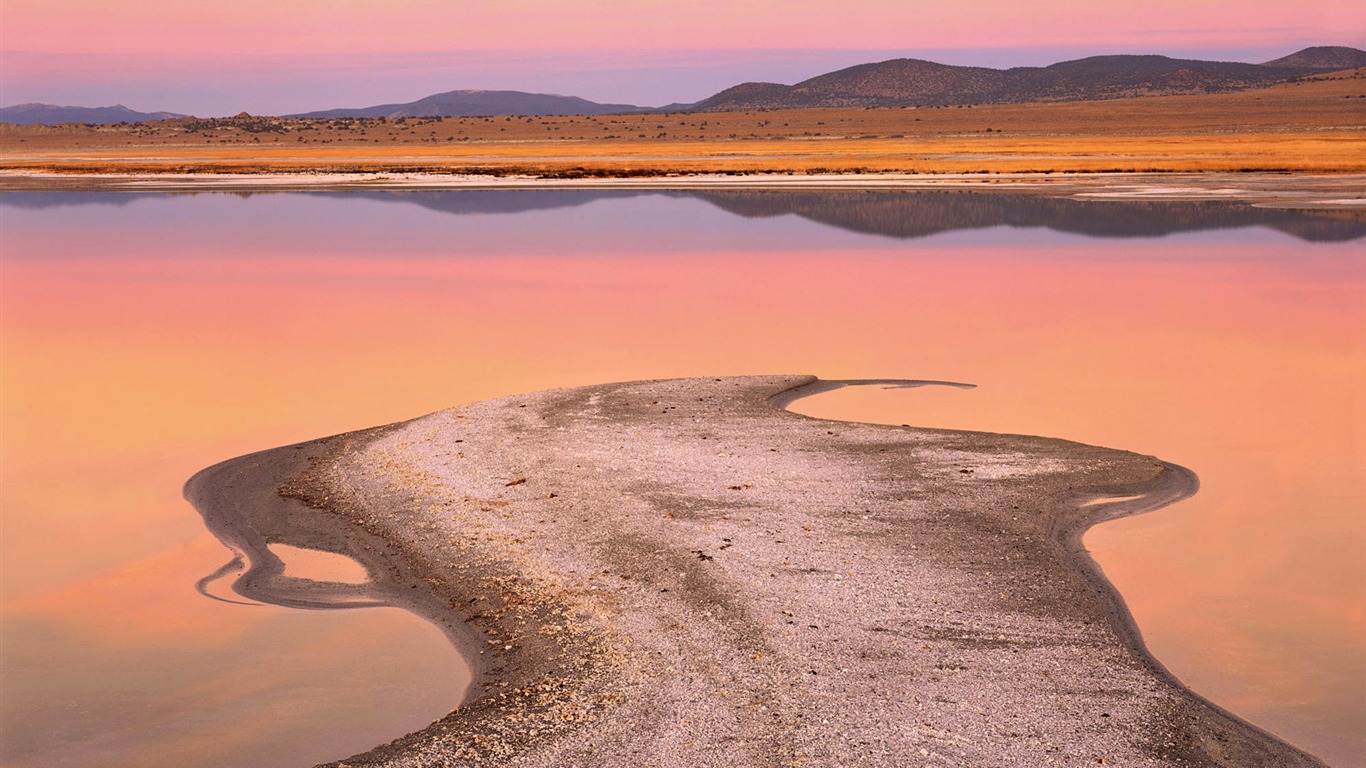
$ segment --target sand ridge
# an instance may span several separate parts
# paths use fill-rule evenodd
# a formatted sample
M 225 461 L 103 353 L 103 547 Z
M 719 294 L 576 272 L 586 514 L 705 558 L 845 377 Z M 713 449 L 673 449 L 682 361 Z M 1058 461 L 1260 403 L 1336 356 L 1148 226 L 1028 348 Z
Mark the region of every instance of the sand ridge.
M 283 485 L 295 513 L 385 541 L 403 598 L 437 621 L 464 623 L 459 641 L 480 675 L 465 706 L 425 730 L 336 765 L 765 766 L 1321 765 L 1318 761 L 1190 694 L 1143 651 L 1121 602 L 1080 549 L 1080 532 L 1097 520 L 1169 503 L 1195 491 L 1194 475 L 1150 457 L 1051 439 L 821 421 L 782 410 L 772 400 L 798 387 L 824 384 L 807 375 L 634 382 L 520 395 L 444 411 L 398 425 L 255 455 L 258 461 L 304 456 L 308 467 Z M 276 543 L 318 547 L 309 537 L 275 531 Z M 238 489 L 200 484 L 200 494 L 238 494 Z M 347 553 L 365 562 L 371 550 Z

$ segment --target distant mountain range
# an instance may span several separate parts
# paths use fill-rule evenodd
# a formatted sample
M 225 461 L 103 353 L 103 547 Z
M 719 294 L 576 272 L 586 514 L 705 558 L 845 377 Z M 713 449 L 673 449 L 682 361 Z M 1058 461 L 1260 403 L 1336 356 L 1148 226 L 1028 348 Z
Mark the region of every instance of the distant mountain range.
M 596 115 L 643 111 L 641 107 L 625 104 L 603 104 L 576 97 L 511 91 L 459 90 L 432 95 L 409 103 L 380 105 L 362 108 L 325 110 L 286 116 L 302 118 L 330 118 L 361 117 L 365 118 L 428 117 L 438 116 L 461 117 L 478 116 Z
M 1306 75 L 1366 66 L 1366 52 L 1352 47 L 1312 47 L 1260 64 L 1177 59 L 1154 55 L 1118 55 L 1096 56 L 1040 67 L 990 68 L 947 65 L 916 59 L 898 59 L 855 66 L 824 74 L 793 85 L 758 82 L 741 83 L 696 103 L 653 108 L 624 104 L 603 104 L 576 97 L 511 91 L 458 90 L 436 94 L 412 102 L 319 111 L 290 115 L 299 118 L 366 118 L 494 116 L 593 115 L 640 112 L 727 111 L 798 108 L 862 108 L 1098 100 L 1133 96 L 1214 93 L 1263 87 Z M 63 107 L 41 104 L 26 104 L 0 109 L 0 123 L 106 123 L 183 117 L 168 112 L 140 113 L 121 106 L 98 108 Z
M 743 83 L 690 106 L 694 111 L 723 111 L 796 108 L 931 106 L 1093 100 L 1135 96 L 1224 92 L 1263 87 L 1308 74 L 1366 66 L 1366 51 L 1341 47 L 1315 47 L 1262 64 L 1175 59 L 1153 55 L 1123 55 L 1097 56 L 1040 67 L 1018 67 L 1005 70 L 945 65 L 916 59 L 900 59 L 856 66 L 821 75 L 790 86 L 771 83 Z
M 109 124 L 123 122 L 138 122 L 185 117 L 181 114 L 169 112 L 138 112 L 122 105 L 102 107 L 63 106 L 39 103 L 29 103 L 0 108 L 0 122 L 18 124 L 46 124 L 79 123 Z

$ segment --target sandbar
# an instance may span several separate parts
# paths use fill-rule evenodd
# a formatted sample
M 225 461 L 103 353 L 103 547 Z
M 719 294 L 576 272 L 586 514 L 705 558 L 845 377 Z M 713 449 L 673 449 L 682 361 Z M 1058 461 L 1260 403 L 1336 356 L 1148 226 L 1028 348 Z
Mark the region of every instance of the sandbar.
M 793 375 L 627 382 L 520 395 L 449 409 L 409 421 L 238 458 L 198 474 L 186 489 L 211 528 L 242 554 L 247 595 L 316 607 L 330 600 L 377 600 L 407 607 L 444 626 L 476 671 L 464 705 L 427 728 L 344 761 L 340 765 L 697 766 L 1024 766 L 1113 764 L 1131 766 L 1321 766 L 1318 760 L 1194 695 L 1149 655 L 1123 603 L 1081 546 L 1081 533 L 1099 521 L 1162 507 L 1196 492 L 1194 473 L 1152 457 L 1054 439 L 818 420 L 783 409 L 792 398 L 841 384 Z M 364 563 L 372 580 L 363 588 L 292 584 L 251 552 L 273 543 L 339 552 Z

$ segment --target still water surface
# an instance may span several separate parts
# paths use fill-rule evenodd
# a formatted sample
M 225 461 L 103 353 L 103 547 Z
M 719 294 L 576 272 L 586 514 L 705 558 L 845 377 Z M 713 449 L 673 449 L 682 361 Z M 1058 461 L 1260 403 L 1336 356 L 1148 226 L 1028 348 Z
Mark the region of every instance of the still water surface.
M 840 391 L 800 403 L 799 410 L 829 417 L 1058 436 L 1154 454 L 1194 469 L 1204 482 L 1200 495 L 1171 509 L 1094 529 L 1086 541 L 1131 606 L 1155 655 L 1202 694 L 1341 766 L 1359 765 L 1366 750 L 1366 522 L 1366 272 L 1361 215 L 1272 211 L 1222 203 L 1089 203 L 1005 195 L 727 192 L 492 192 L 238 195 L 0 194 L 3 529 L 0 583 L 0 761 L 7 765 L 294 765 L 342 757 L 426 724 L 458 702 L 468 673 L 437 629 L 394 608 L 313 613 L 208 600 L 193 585 L 229 558 L 179 495 L 182 482 L 203 466 L 254 450 L 407 418 L 459 403 L 536 389 L 655 377 L 806 372 L 829 378 L 900 377 L 974 382 L 977 390 Z M 365 578 L 327 555 L 276 548 L 292 575 L 335 580 Z M 238 600 L 218 581 L 215 596 Z

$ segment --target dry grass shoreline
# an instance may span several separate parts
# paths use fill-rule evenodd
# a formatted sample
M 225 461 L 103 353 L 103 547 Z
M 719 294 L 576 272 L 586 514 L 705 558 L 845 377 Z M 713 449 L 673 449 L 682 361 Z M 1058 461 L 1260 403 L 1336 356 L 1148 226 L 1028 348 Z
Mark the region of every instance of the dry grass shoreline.
M 838 109 L 591 116 L 374 119 L 307 119 L 243 117 L 208 120 L 187 119 L 114 126 L 0 126 L 0 174 L 37 173 L 65 176 L 119 174 L 442 174 L 560 179 L 661 177 L 701 174 L 1004 174 L 1256 172 L 1366 173 L 1366 70 L 1353 70 L 1252 91 L 1195 96 L 1147 97 L 1086 102 L 893 109 Z

